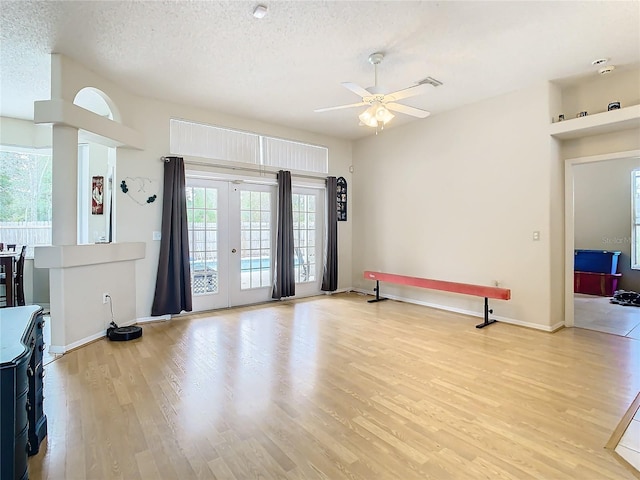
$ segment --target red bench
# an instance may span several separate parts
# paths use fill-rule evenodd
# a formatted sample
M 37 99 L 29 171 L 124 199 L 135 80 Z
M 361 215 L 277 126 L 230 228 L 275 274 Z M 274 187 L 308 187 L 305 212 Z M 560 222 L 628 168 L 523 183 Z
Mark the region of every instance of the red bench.
M 484 297 L 484 323 L 476 325 L 476 328 L 482 328 L 497 321 L 494 319 L 489 320 L 489 315 L 494 311 L 488 308 L 488 298 L 504 300 L 508 300 L 512 297 L 510 289 L 503 288 L 437 280 L 371 271 L 364 271 L 364 278 L 377 281 L 374 290 L 376 294 L 376 298 L 368 301 L 370 303 L 386 300 L 386 298 L 380 297 L 380 289 L 379 282 L 381 281 L 403 285 L 457 293 L 475 296 Z

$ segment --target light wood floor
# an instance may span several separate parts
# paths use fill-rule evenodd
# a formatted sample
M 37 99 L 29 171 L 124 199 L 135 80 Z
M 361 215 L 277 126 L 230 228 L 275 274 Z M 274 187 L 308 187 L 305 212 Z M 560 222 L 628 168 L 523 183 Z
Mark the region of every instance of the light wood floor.
M 365 297 L 353 293 L 216 312 L 207 316 L 146 325 L 141 340 L 119 343 L 102 340 L 72 352 L 46 366 L 45 406 L 50 432 L 39 453 L 28 462 L 32 479 L 159 479 L 400 479 L 634 479 L 603 447 L 640 389 L 640 341 L 581 329 L 567 329 L 551 334 L 499 323 L 481 330 L 474 328 L 478 319 L 393 301 L 368 304 Z

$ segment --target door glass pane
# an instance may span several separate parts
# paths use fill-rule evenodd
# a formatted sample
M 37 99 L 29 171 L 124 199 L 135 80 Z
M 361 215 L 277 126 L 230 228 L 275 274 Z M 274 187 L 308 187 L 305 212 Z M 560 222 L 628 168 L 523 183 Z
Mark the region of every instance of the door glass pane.
M 193 295 L 201 295 L 218 293 L 217 263 L 218 259 L 217 234 L 218 226 L 217 222 L 218 216 L 217 208 L 218 202 L 218 189 L 202 187 L 186 187 L 190 256 L 191 282 Z
M 254 288 L 271 286 L 271 250 L 269 241 L 271 233 L 270 213 L 271 207 L 271 194 L 267 192 L 241 191 L 240 205 L 241 231 L 240 265 L 241 271 L 241 290 Z
M 317 278 L 316 275 L 316 267 L 315 248 L 309 248 L 307 247 L 315 245 L 315 214 L 315 196 L 304 194 L 292 194 L 294 226 L 294 250 L 295 254 L 294 263 L 295 283 L 310 282 L 315 282 Z

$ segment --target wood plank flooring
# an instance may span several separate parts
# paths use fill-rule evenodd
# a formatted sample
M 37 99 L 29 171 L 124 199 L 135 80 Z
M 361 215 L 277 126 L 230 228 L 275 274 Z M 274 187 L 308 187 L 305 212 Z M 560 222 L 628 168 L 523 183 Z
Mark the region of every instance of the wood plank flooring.
M 101 340 L 69 353 L 46 367 L 45 408 L 49 424 L 48 438 L 28 464 L 32 479 L 355 479 L 569 479 L 592 480 L 634 478 L 604 447 L 611 434 L 640 389 L 640 341 L 581 329 L 567 329 L 551 334 L 500 323 L 478 330 L 474 318 L 393 301 L 369 304 L 364 296 L 352 293 L 228 310 L 144 326 L 144 336 L 137 341 L 118 343 Z

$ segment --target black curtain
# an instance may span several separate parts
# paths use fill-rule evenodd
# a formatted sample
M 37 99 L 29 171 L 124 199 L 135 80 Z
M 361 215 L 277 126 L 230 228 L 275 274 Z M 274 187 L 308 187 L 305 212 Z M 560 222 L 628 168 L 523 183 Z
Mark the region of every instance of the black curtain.
M 322 291 L 333 291 L 337 290 L 338 278 L 338 262 L 337 239 L 337 182 L 336 177 L 327 177 L 326 183 L 327 189 L 327 221 L 326 228 L 327 236 L 325 244 L 324 267 L 322 287 Z
M 274 282 L 272 298 L 278 299 L 295 295 L 294 252 L 293 219 L 291 180 L 291 172 L 280 170 L 277 175 L 278 183 L 278 203 L 277 226 L 277 238 L 275 262 L 274 277 Z
M 182 157 L 166 157 L 164 167 L 164 186 L 161 240 L 155 294 L 151 312 L 153 316 L 179 313 L 192 310 L 192 303 L 186 202 L 184 162 Z

